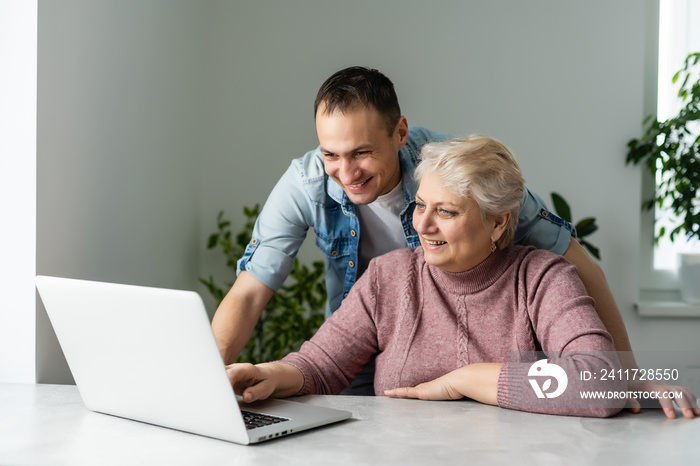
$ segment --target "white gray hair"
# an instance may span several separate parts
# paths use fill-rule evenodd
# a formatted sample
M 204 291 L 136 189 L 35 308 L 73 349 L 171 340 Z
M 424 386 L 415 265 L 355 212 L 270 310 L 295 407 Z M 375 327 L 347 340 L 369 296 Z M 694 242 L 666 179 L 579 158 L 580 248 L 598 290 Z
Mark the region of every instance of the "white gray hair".
M 472 136 L 465 139 L 456 139 L 426 144 L 421 151 L 421 161 L 416 169 L 414 177 L 419 182 L 426 173 L 435 173 L 445 188 L 460 196 L 473 199 L 479 207 L 482 220 L 509 212 L 511 216 L 508 225 L 500 238 L 495 243 L 500 250 L 512 241 L 515 231 L 524 193 L 524 180 L 517 159 L 505 145 L 495 139 L 484 136 Z

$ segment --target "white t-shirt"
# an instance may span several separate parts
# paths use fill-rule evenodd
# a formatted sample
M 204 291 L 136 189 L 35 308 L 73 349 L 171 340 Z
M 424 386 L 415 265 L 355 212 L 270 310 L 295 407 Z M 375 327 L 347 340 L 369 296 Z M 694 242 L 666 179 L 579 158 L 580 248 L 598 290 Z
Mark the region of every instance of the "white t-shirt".
M 364 272 L 372 258 L 400 248 L 409 247 L 403 231 L 400 214 L 405 205 L 402 181 L 391 192 L 378 197 L 373 203 L 358 206 L 361 236 L 359 245 L 360 273 Z

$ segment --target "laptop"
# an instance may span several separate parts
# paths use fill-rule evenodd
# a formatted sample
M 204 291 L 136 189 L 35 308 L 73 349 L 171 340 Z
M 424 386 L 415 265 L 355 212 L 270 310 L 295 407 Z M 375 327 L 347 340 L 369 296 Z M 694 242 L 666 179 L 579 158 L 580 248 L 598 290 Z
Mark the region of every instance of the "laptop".
M 351 418 L 350 412 L 284 400 L 270 400 L 245 404 L 234 394 L 215 340 L 201 297 L 195 292 L 43 276 L 36 276 L 36 285 L 84 403 L 88 410 L 241 444 L 257 443 Z

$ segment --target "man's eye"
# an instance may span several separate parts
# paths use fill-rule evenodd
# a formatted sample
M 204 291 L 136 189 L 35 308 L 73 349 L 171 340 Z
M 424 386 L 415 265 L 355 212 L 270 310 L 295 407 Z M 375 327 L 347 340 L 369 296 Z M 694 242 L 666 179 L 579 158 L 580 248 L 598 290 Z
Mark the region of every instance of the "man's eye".
M 357 156 L 364 156 L 369 154 L 371 152 L 369 151 L 359 151 L 354 154 Z
M 327 153 L 323 155 L 325 159 L 333 159 L 337 158 L 337 154 Z

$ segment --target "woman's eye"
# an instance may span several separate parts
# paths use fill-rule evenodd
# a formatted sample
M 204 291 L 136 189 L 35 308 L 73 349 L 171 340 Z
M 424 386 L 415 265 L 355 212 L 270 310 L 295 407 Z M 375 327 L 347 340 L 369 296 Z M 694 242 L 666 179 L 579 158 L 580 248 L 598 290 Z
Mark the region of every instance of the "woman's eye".
M 449 217 L 454 216 L 455 214 L 455 212 L 444 209 L 438 209 L 439 213 L 444 216 Z
M 425 205 L 423 203 L 417 202 L 416 203 L 416 209 L 424 210 L 425 209 Z

